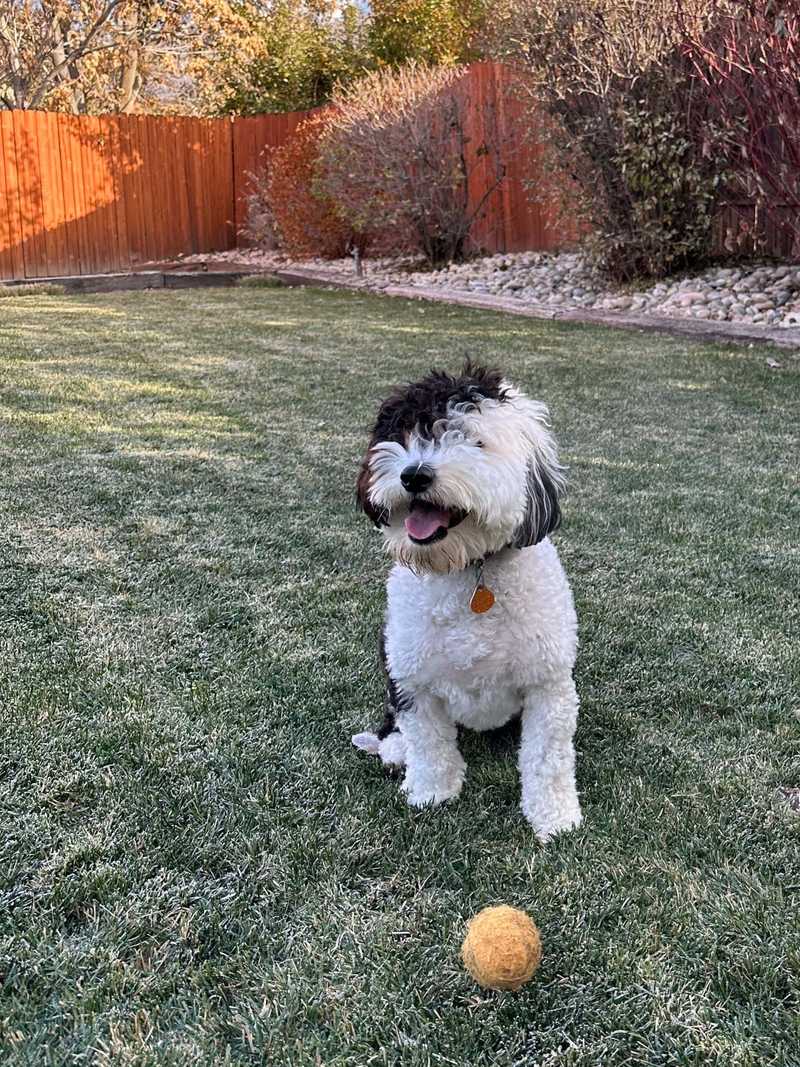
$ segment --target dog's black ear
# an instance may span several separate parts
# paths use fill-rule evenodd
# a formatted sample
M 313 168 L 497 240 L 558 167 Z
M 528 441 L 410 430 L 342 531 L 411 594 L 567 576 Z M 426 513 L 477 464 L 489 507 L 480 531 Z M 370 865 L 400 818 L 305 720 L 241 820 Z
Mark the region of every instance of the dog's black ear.
M 513 547 L 524 548 L 537 544 L 559 527 L 561 520 L 559 496 L 563 484 L 560 475 L 551 473 L 546 466 L 538 467 L 529 462 L 528 468 L 526 494 L 526 507 L 522 522 L 515 533 L 512 543 Z
M 357 505 L 372 522 L 378 527 L 388 525 L 388 516 L 385 509 L 376 507 L 371 500 L 369 492 L 371 476 L 369 465 L 369 449 L 362 462 L 356 485 L 356 499 Z

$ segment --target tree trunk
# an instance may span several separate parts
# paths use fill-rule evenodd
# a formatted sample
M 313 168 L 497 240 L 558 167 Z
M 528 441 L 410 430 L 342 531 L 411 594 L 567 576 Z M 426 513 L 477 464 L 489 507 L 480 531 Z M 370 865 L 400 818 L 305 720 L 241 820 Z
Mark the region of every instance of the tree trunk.
M 53 63 L 52 77 L 56 82 L 69 85 L 69 94 L 72 113 L 77 114 L 85 113 L 86 109 L 85 95 L 80 84 L 80 70 L 76 62 L 68 60 L 65 47 L 65 37 L 64 30 L 58 17 L 54 17 L 51 26 L 53 45 L 51 51 L 51 56 Z
M 132 112 L 138 97 L 141 82 L 138 74 L 139 60 L 139 47 L 133 44 L 126 54 L 121 76 L 119 111 L 126 114 Z
M 25 108 L 27 101 L 27 82 L 22 73 L 20 60 L 16 45 L 9 35 L 4 34 L 3 38 L 8 58 L 8 76 L 10 84 L 6 87 L 3 97 L 3 104 L 9 110 Z

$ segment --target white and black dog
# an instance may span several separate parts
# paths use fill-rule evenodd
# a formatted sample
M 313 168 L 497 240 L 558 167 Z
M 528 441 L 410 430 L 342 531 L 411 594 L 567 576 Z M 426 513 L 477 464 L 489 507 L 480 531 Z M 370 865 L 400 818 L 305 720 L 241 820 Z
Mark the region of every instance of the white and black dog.
M 381 647 L 387 682 L 386 717 L 378 734 L 362 733 L 352 738 L 356 747 L 379 755 L 386 765 L 405 766 L 403 789 L 411 806 L 436 804 L 459 795 L 467 769 L 457 744 L 457 726 L 486 731 L 523 716 L 519 758 L 523 812 L 541 839 L 580 824 L 573 741 L 579 704 L 572 676 L 577 644 L 577 623 L 571 590 L 549 535 L 561 522 L 558 498 L 565 485 L 548 424 L 546 406 L 528 398 L 495 371 L 467 364 L 459 377 L 437 372 L 393 392 L 381 405 L 358 480 L 357 500 L 368 517 L 383 531 L 386 549 L 396 562 L 388 579 L 388 605 Z

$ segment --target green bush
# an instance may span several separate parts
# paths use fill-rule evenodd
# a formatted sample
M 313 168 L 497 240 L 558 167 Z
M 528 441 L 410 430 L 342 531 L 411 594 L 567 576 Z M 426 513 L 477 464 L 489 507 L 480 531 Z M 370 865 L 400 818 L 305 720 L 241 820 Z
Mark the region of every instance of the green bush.
M 625 281 L 634 277 L 656 278 L 701 264 L 709 255 L 713 222 L 725 177 L 712 161 L 704 160 L 693 138 L 683 127 L 680 116 L 654 108 L 652 100 L 633 100 L 618 112 L 615 143 L 609 147 L 607 177 L 601 189 L 589 187 L 589 196 L 583 196 L 594 216 L 587 243 L 596 261 L 614 278 Z
M 539 136 L 545 135 L 556 172 L 572 179 L 560 182 L 564 205 L 572 221 L 579 219 L 588 235 L 587 242 L 599 265 L 618 281 L 652 277 L 699 265 L 709 254 L 712 222 L 726 178 L 715 153 L 714 109 L 682 48 L 672 0 L 508 0 L 497 29 L 496 52 L 519 67 L 531 104 L 530 115 Z M 702 20 L 703 0 L 686 0 L 696 5 L 697 19 Z

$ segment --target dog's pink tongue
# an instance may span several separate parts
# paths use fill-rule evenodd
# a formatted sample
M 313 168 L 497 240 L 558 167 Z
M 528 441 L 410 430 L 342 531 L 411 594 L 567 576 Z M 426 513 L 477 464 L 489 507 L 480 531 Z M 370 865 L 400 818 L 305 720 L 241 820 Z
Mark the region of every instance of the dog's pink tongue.
M 450 512 L 444 509 L 434 508 L 418 508 L 413 509 L 405 519 L 405 528 L 409 535 L 418 540 L 425 540 L 433 535 L 441 527 L 448 528 L 450 519 Z

